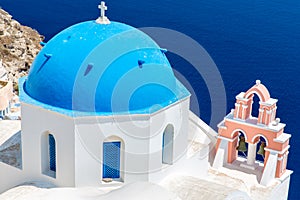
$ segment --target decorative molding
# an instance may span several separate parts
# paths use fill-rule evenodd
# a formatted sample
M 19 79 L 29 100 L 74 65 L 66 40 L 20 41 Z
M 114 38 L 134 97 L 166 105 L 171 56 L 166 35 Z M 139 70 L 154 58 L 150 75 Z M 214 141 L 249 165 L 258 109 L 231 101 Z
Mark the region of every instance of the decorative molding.
M 232 142 L 239 136 L 237 136 L 234 138 L 228 138 L 223 136 L 219 136 L 216 138 L 230 142 Z
M 279 151 L 267 148 L 268 147 L 265 147 L 265 151 L 269 151 L 270 153 L 283 154 L 287 151 L 289 151 L 287 150 L 291 147 L 290 146 L 289 144 L 286 148 L 281 151 Z
M 272 110 L 266 110 L 267 115 L 268 114 L 271 114 L 272 112 Z
M 243 105 L 241 106 L 245 109 L 248 108 L 248 105 Z

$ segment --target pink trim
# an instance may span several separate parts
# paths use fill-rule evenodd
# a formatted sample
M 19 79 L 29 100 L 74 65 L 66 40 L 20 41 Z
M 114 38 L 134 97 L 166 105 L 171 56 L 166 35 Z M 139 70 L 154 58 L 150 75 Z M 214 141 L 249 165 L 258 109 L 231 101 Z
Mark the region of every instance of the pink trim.
M 257 94 L 262 102 L 265 102 L 269 100 L 270 98 L 270 94 L 268 90 L 263 84 L 258 84 L 260 85 L 255 85 L 246 92 L 244 96 L 245 98 L 249 98 L 251 95 L 256 94 Z

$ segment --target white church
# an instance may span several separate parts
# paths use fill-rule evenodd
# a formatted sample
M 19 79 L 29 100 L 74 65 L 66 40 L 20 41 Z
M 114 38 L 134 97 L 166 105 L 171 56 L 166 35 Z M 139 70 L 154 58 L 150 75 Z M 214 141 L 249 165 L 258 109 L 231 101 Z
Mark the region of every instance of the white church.
M 20 97 L 22 110 L 22 139 L 23 171 L 31 179 L 50 182 L 58 186 L 84 186 L 91 185 L 96 186 L 110 182 L 114 183 L 121 182 L 126 183 L 140 181 L 158 181 L 176 167 L 168 167 L 177 162 L 183 162 L 186 166 L 186 152 L 188 143 L 189 109 L 190 92 L 175 78 L 169 62 L 163 51 L 149 36 L 135 28 L 118 22 L 110 22 L 104 15 L 105 5 L 101 4 L 102 17 L 95 21 L 88 21 L 74 25 L 61 32 L 53 38 L 44 46 L 32 65 L 29 75 L 20 81 Z M 202 174 L 198 164 L 194 164 L 190 175 Z
M 28 77 L 20 78 L 19 85 L 22 118 L 21 123 L 21 132 L 22 165 L 21 169 L 16 169 L 0 163 L 0 177 L 6 181 L 0 184 L 0 193 L 21 183 L 35 181 L 51 183 L 58 187 L 112 186 L 140 181 L 158 183 L 170 174 L 180 174 L 200 178 L 206 177 L 215 155 L 215 146 L 218 136 L 213 130 L 194 114 L 190 110 L 190 93 L 175 76 L 165 53 L 149 36 L 137 29 L 122 23 L 110 21 L 105 15 L 106 6 L 103 1 L 100 6 L 101 16 L 97 20 L 84 22 L 72 26 L 62 31 L 45 44 L 32 65 Z M 289 176 L 284 185 L 280 191 L 288 192 Z

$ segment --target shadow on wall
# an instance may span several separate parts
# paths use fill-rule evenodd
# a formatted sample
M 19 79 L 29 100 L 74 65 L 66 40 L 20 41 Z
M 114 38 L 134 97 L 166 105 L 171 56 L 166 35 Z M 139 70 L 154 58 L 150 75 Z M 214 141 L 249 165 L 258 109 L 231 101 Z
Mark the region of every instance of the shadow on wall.
M 15 133 L 0 146 L 0 162 L 4 163 L 13 167 L 20 169 L 22 169 L 22 152 L 21 135 L 21 131 L 20 131 L 16 133 Z

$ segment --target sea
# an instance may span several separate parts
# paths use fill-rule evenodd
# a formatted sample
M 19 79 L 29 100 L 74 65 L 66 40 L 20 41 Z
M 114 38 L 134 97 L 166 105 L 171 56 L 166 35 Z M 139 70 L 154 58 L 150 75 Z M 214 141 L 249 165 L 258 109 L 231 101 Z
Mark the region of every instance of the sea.
M 290 151 L 288 163 L 288 168 L 294 171 L 291 180 L 289 199 L 299 199 L 298 190 L 300 186 L 300 160 L 298 144 L 300 140 L 300 119 L 300 0 L 232 0 L 228 1 L 220 0 L 191 0 L 187 1 L 171 0 L 150 1 L 140 0 L 106 0 L 108 8 L 106 13 L 110 20 L 122 22 L 138 28 L 147 27 L 155 27 L 173 30 L 191 38 L 204 48 L 216 65 L 225 89 L 225 104 L 220 106 L 227 114 L 234 107 L 235 96 L 241 92 L 246 91 L 259 79 L 269 90 L 272 97 L 278 99 L 278 108 L 277 115 L 286 126 L 285 132 L 292 134 Z M 100 0 L 0 0 L 0 6 L 11 14 L 14 18 L 24 25 L 32 27 L 45 37 L 45 42 L 62 30 L 76 23 L 88 20 L 97 19 L 100 13 L 98 7 Z M 207 74 L 202 74 L 189 61 L 173 52 L 166 53 L 173 68 L 194 92 L 192 98 L 192 110 L 206 122 L 216 129 L 216 121 L 221 121 L 224 116 L 220 114 L 214 122 L 210 122 L 212 114 L 212 96 L 219 91 L 210 91 L 206 81 Z M 257 110 L 259 100 L 255 98 L 254 109 Z

